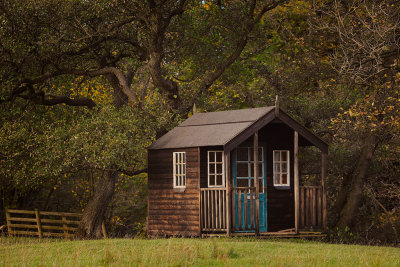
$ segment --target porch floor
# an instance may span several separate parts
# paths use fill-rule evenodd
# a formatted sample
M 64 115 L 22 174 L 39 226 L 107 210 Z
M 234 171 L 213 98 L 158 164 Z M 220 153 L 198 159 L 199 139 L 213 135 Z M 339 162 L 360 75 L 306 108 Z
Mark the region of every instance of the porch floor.
M 300 230 L 298 234 L 295 233 L 294 229 L 287 229 L 289 230 L 284 230 L 276 232 L 260 232 L 258 239 L 259 238 L 312 238 L 317 238 L 324 237 L 327 235 L 320 231 L 301 231 Z M 255 232 L 238 232 L 234 233 L 230 233 L 232 237 L 250 237 L 255 236 Z M 225 233 L 204 233 L 203 232 L 202 237 L 225 237 L 228 235 Z

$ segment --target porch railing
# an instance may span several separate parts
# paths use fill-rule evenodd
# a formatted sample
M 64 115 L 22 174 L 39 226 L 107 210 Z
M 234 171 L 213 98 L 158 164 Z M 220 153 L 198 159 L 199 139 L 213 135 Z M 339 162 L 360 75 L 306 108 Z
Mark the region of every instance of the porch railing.
M 201 227 L 202 231 L 226 231 L 227 227 L 227 223 L 226 222 L 227 218 L 226 201 L 226 188 L 201 188 L 200 192 L 201 194 L 201 219 L 200 217 Z
M 300 222 L 299 225 L 301 229 L 323 229 L 323 193 L 322 186 L 300 186 L 299 189 L 300 210 L 299 215 Z
M 235 231 L 242 231 L 255 230 L 255 199 L 256 187 L 237 187 L 232 189 L 232 199 L 231 203 L 232 207 L 232 229 Z

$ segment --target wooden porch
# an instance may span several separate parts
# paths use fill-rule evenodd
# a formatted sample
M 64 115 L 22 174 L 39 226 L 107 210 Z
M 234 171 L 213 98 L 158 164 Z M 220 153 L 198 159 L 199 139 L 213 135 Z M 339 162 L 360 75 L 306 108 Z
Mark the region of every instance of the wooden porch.
M 260 184 L 256 182 L 254 187 L 233 187 L 231 179 L 230 151 L 225 151 L 224 155 L 225 169 L 225 188 L 200 188 L 200 220 L 201 236 L 225 235 L 230 236 L 247 236 L 274 237 L 314 237 L 321 236 L 326 227 L 327 220 L 325 182 L 326 170 L 326 153 L 322 152 L 321 169 L 321 185 L 315 186 L 299 186 L 299 172 L 298 145 L 299 139 L 298 132 L 294 130 L 294 228 L 280 230 L 275 232 L 265 231 L 260 231 Z M 254 162 L 258 162 L 258 132 L 255 132 L 253 139 Z M 254 177 L 259 177 L 259 170 L 256 164 L 254 164 Z M 268 192 L 265 186 L 261 192 Z
M 256 207 L 256 187 L 231 188 L 230 199 L 228 200 L 225 188 L 202 188 L 200 206 L 201 211 L 200 216 L 201 230 L 203 236 L 225 235 L 230 231 L 232 236 L 247 236 L 254 235 L 256 230 L 256 223 L 255 219 Z M 299 205 L 299 218 L 298 231 L 294 228 L 287 229 L 275 232 L 259 232 L 259 236 L 280 237 L 286 237 L 296 235 L 311 237 L 320 236 L 324 227 L 323 215 L 324 211 L 323 202 L 323 193 L 322 186 L 300 186 Z M 229 226 L 228 224 L 228 217 L 232 218 Z M 231 208 L 229 209 L 227 203 L 231 203 Z

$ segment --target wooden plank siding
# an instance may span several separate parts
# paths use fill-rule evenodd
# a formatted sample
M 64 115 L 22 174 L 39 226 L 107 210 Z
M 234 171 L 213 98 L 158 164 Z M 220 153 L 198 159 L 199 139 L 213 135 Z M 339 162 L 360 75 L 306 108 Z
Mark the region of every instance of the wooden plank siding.
M 278 123 L 271 123 L 260 130 L 259 137 L 261 142 L 266 143 L 266 152 L 267 196 L 267 226 L 268 232 L 274 232 L 296 227 L 295 226 L 294 201 L 294 149 L 293 151 L 294 143 L 294 131 L 284 124 Z M 290 189 L 276 188 L 273 184 L 273 150 L 290 150 Z
M 165 149 L 159 150 L 149 150 L 148 157 L 148 234 L 152 236 L 200 236 L 200 197 L 199 193 L 200 189 L 199 164 L 199 148 L 193 148 Z M 184 191 L 173 188 L 173 152 L 186 152 L 186 187 Z

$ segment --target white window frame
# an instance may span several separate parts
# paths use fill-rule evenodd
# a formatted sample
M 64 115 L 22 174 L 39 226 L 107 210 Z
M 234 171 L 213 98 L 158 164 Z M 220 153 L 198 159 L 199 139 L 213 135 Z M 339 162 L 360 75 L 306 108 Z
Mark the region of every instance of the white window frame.
M 236 155 L 236 169 L 238 163 L 247 163 L 248 165 L 248 176 L 244 177 L 241 177 L 237 176 L 236 179 L 248 179 L 251 184 L 250 180 L 253 179 L 255 180 L 255 177 L 251 176 L 252 168 L 254 168 L 254 160 L 255 159 L 251 160 L 251 155 L 253 148 L 252 146 L 247 146 L 243 147 L 238 147 L 244 149 L 246 148 L 248 151 L 248 160 L 244 161 L 237 160 L 237 154 Z M 262 192 L 263 194 L 265 185 L 264 182 L 265 171 L 264 166 L 264 147 L 262 146 L 257 147 L 262 150 L 261 156 L 262 154 L 261 160 L 259 157 L 258 160 L 258 164 L 262 163 L 262 171 L 261 175 L 259 172 L 259 180 L 262 180 L 263 187 L 259 189 L 261 194 Z M 248 186 L 250 187 L 250 183 Z M 255 183 L 254 186 L 255 188 Z M 237 153 L 237 149 L 236 152 Z
M 273 150 L 273 182 L 274 186 L 289 186 L 290 188 L 290 150 Z M 281 153 L 285 151 L 287 156 L 286 161 L 282 161 L 281 158 Z M 282 176 L 283 174 L 287 174 L 287 183 L 285 184 L 282 183 Z M 287 163 L 287 172 L 282 172 L 282 163 Z M 280 183 L 276 183 L 275 179 L 275 175 L 278 174 L 279 174 L 280 178 Z M 277 174 L 276 171 L 275 166 L 276 164 L 280 164 L 280 170 Z M 279 159 L 276 159 L 275 156 L 276 152 L 279 152 Z
M 211 150 L 207 152 L 207 172 L 208 180 L 207 178 L 208 183 L 208 187 L 213 188 L 218 188 L 225 187 L 224 159 L 224 155 L 223 151 Z M 210 164 L 214 164 L 214 173 L 211 175 L 214 175 L 214 185 L 210 185 Z M 222 175 L 222 185 L 217 185 L 217 175 Z M 217 173 L 217 164 L 222 164 L 222 173 Z M 221 160 L 221 162 L 217 162 L 217 158 L 216 153 L 222 153 Z M 212 162 L 210 162 L 210 153 L 214 153 L 214 161 Z
M 173 188 L 186 188 L 186 152 L 173 152 Z

